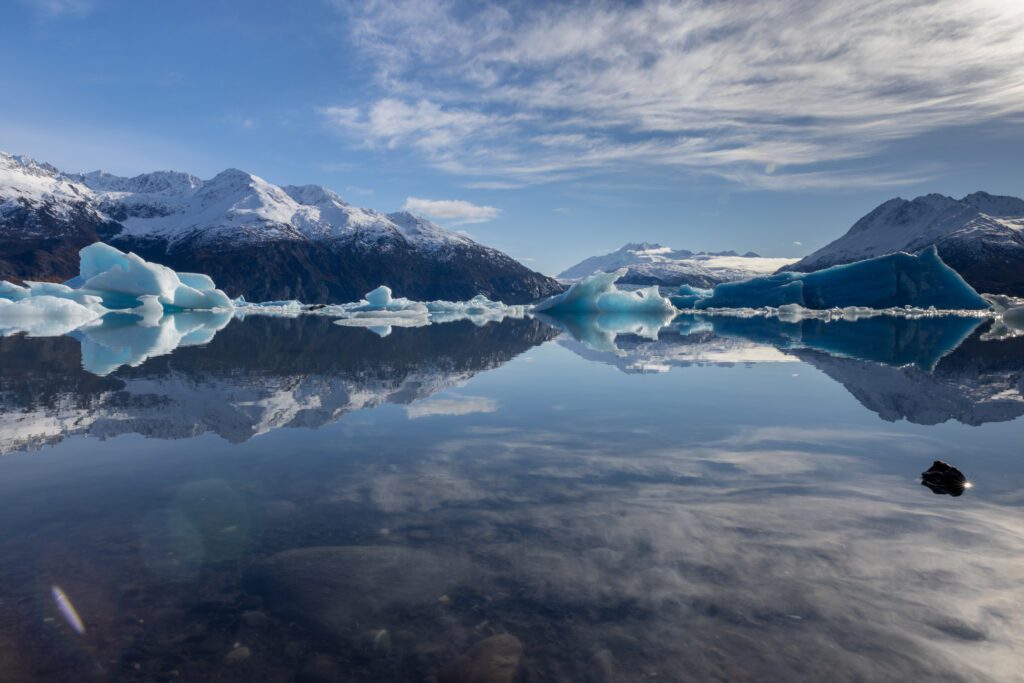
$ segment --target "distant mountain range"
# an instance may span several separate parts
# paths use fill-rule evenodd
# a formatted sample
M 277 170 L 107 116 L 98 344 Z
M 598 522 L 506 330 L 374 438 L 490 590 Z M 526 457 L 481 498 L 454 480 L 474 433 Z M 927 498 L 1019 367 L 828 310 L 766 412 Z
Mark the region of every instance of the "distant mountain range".
M 1024 200 L 1015 197 L 990 195 L 984 192 L 976 192 L 958 200 L 941 194 L 931 194 L 908 200 L 897 198 L 887 201 L 856 222 L 845 235 L 783 270 L 809 272 L 832 266 L 899 251 L 915 252 L 934 243 L 942 259 L 979 292 L 1024 296 Z
M 279 187 L 242 170 L 229 169 L 206 181 L 182 172 L 163 171 L 126 178 L 99 172 L 67 175 L 51 165 L 0 152 L 0 280 L 65 280 L 78 273 L 78 249 L 99 239 L 178 270 L 208 273 L 228 294 L 258 300 L 297 298 L 310 303 L 353 301 L 382 283 L 391 287 L 397 295 L 423 300 L 442 299 L 463 300 L 479 294 L 510 303 L 526 303 L 562 290 L 557 281 L 528 269 L 504 253 L 406 212 L 388 214 L 353 206 L 327 188 L 313 185 Z
M 683 249 L 679 250 L 653 243 L 628 243 L 615 252 L 588 258 L 559 274 L 557 278 L 569 281 L 578 280 L 597 272 L 611 272 L 621 268 L 628 268 L 626 276 L 618 281 L 627 284 L 677 286 L 685 284 L 697 287 L 708 288 L 722 282 L 744 279 L 757 275 L 768 274 L 797 260 L 789 258 L 764 258 L 751 251 L 741 255 L 734 251 L 712 252 L 694 252 Z

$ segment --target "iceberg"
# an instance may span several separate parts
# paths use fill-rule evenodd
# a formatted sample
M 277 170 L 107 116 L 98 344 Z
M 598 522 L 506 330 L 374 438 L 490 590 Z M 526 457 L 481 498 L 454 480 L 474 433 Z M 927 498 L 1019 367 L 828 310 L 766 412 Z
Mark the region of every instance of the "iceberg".
M 13 300 L 0 297 L 0 335 L 4 336 L 23 332 L 29 336 L 60 336 L 89 323 L 102 316 L 104 311 L 97 301 L 81 303 L 65 298 L 41 295 Z
M 168 267 L 146 261 L 133 253 L 125 253 L 102 242 L 97 242 L 80 250 L 80 274 L 67 284 L 75 289 L 100 296 L 106 307 L 114 309 L 133 308 L 139 304 L 139 296 L 154 295 L 167 310 L 194 310 L 231 309 L 234 305 L 224 292 L 216 288 L 212 279 L 205 275 L 190 273 L 177 273 Z
M 313 312 L 322 315 L 337 317 L 336 325 L 365 327 L 383 337 L 389 335 L 393 327 L 420 327 L 433 324 L 467 320 L 478 326 L 508 318 L 524 318 L 525 306 L 512 306 L 489 300 L 485 295 L 478 295 L 469 301 L 459 302 L 440 300 L 428 302 L 419 302 L 400 297 L 393 297 L 391 289 L 383 285 L 367 293 L 360 302 L 321 307 Z
M 201 310 L 231 310 L 235 306 L 225 293 L 217 288 L 210 276 L 193 273 L 177 273 L 168 267 L 146 261 L 133 253 L 125 253 L 98 241 L 80 250 L 80 274 L 65 283 L 26 282 L 24 286 L 0 280 L 0 334 L 9 334 L 21 331 L 36 335 L 56 335 L 66 333 L 113 311 L 136 312 L 146 320 L 158 319 L 166 312 Z
M 989 303 L 980 295 L 955 271 L 943 262 L 933 245 L 915 254 L 900 252 L 809 273 L 785 272 L 717 285 L 710 296 L 694 299 L 692 309 L 786 307 L 789 312 L 805 309 L 858 308 L 883 309 L 898 307 L 933 308 L 945 310 L 982 310 L 991 308 Z
M 615 282 L 627 274 L 627 267 L 609 273 L 596 273 L 574 284 L 566 291 L 551 297 L 535 305 L 532 310 L 553 315 L 570 313 L 575 314 L 585 313 L 660 314 L 675 313 L 676 309 L 669 300 L 661 296 L 657 285 L 631 291 L 618 290 Z
M 683 309 L 690 309 L 694 307 L 695 303 L 701 299 L 706 298 L 712 295 L 713 289 L 703 289 L 684 284 L 680 286 L 674 294 L 670 295 L 669 300 L 676 308 Z

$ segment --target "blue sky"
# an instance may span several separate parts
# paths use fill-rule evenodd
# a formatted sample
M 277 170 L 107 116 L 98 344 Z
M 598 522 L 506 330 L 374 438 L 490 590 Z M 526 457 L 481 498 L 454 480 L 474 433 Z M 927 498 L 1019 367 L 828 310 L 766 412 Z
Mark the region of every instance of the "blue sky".
M 629 241 L 655 241 L 678 248 L 754 250 L 770 256 L 803 255 L 828 242 L 884 199 L 935 192 L 959 196 L 977 190 L 1024 196 L 1024 3 L 1017 0 L 866 0 L 860 3 L 777 0 L 773 2 L 469 3 L 447 2 L 124 2 L 117 0 L 13 0 L 0 4 L 0 149 L 45 160 L 71 171 L 99 169 L 124 174 L 171 168 L 209 177 L 226 167 L 243 168 L 276 183 L 322 183 L 357 204 L 390 211 L 408 206 L 550 273 Z

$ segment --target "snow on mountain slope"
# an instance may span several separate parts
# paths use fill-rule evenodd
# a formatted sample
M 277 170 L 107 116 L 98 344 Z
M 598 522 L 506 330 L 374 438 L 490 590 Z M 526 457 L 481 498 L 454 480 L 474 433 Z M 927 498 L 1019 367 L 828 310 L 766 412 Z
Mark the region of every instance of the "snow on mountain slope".
M 90 211 L 99 218 L 99 213 L 91 204 L 95 198 L 92 192 L 87 187 L 64 176 L 61 172 L 51 165 L 37 162 L 27 157 L 11 155 L 0 151 L 0 217 L 26 207 L 45 210 L 53 217 L 66 219 L 83 210 Z
M 932 244 L 936 245 L 943 260 L 955 269 L 978 291 L 1018 295 L 1024 292 L 1024 201 L 1015 197 L 997 196 L 978 191 L 959 199 L 932 193 L 909 201 L 899 198 L 887 201 L 856 222 L 846 234 L 786 269 L 807 272 L 899 251 L 916 252 Z
M 117 221 L 124 227 L 123 236 L 167 239 L 172 242 L 194 237 L 208 241 L 225 238 L 255 241 L 288 239 L 303 240 L 360 239 L 371 242 L 383 237 L 401 238 L 420 247 L 432 249 L 448 245 L 475 245 L 471 239 L 406 212 L 389 214 L 353 206 L 325 187 L 313 185 L 278 187 L 257 176 L 237 169 L 227 169 L 208 181 L 176 171 L 162 171 L 126 178 L 99 171 L 82 174 L 65 174 L 50 165 L 0 152 L 0 208 L 16 202 L 52 205 L 55 213 L 68 216 L 72 205 L 85 202 L 95 213 Z
M 763 258 L 752 252 L 741 255 L 731 252 L 708 253 L 685 250 L 674 250 L 656 243 L 628 243 L 615 252 L 599 256 L 590 257 L 559 274 L 559 279 L 572 281 L 581 279 L 597 272 L 612 272 L 621 268 L 628 268 L 628 273 L 620 282 L 627 284 L 655 284 L 673 286 L 685 284 L 701 287 L 710 287 L 721 282 L 745 279 L 753 276 L 772 272 L 795 261 L 787 258 Z
M 405 212 L 389 214 L 353 206 L 327 188 L 313 185 L 280 187 L 239 169 L 228 169 L 206 181 L 186 173 L 163 171 L 126 178 L 98 171 L 74 176 L 29 159 L 0 154 L 0 278 L 14 280 L 63 280 L 75 275 L 78 249 L 98 240 L 110 241 L 116 246 L 180 271 L 204 272 L 213 276 L 233 296 L 244 295 L 251 300 L 299 298 L 311 303 L 350 301 L 377 285 L 388 284 L 401 295 L 421 300 L 465 300 L 479 294 L 511 303 L 526 303 L 558 292 L 562 287 L 552 279 L 530 270 L 503 253 Z

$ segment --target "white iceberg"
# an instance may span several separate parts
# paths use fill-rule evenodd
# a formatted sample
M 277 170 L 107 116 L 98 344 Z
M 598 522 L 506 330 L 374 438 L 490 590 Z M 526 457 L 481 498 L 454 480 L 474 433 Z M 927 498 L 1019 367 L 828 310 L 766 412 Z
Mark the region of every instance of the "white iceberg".
M 80 250 L 80 274 L 65 283 L 27 282 L 23 286 L 0 280 L 0 333 L 7 334 L 22 331 L 36 335 L 65 333 L 100 317 L 112 310 L 134 311 L 147 320 L 158 319 L 165 312 L 197 310 L 232 310 L 234 305 L 225 293 L 217 288 L 209 276 L 192 273 L 178 273 L 162 265 L 151 263 L 132 253 L 125 253 L 98 241 Z
M 92 322 L 103 315 L 104 310 L 97 301 L 81 303 L 65 298 L 42 295 L 14 300 L 0 298 L 0 335 L 24 333 L 30 336 L 59 336 Z
M 390 288 L 383 285 L 371 291 L 359 302 L 327 306 L 311 311 L 317 314 L 336 317 L 335 325 L 365 327 L 383 337 L 389 335 L 393 327 L 418 327 L 434 324 L 467 320 L 478 326 L 509 317 L 523 318 L 526 310 L 524 306 L 511 306 L 489 300 L 484 295 L 478 295 L 469 301 L 459 302 L 440 300 L 428 302 L 420 302 L 393 296 Z
M 657 285 L 631 291 L 619 290 L 615 283 L 629 271 L 625 268 L 609 273 L 596 273 L 573 285 L 565 292 L 551 297 L 534 306 L 532 310 L 553 315 L 569 313 L 576 314 L 581 313 L 668 314 L 677 312 L 671 301 L 660 295 Z

